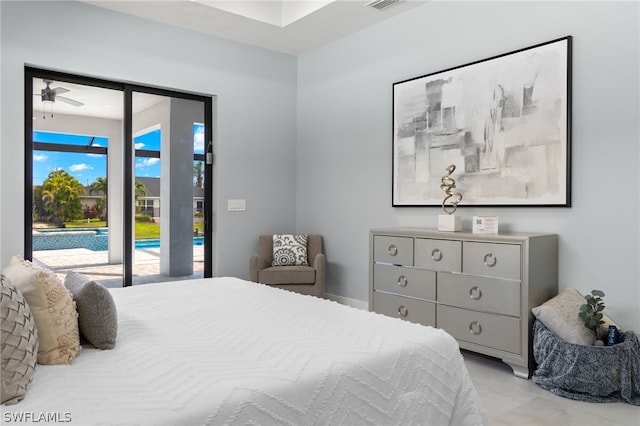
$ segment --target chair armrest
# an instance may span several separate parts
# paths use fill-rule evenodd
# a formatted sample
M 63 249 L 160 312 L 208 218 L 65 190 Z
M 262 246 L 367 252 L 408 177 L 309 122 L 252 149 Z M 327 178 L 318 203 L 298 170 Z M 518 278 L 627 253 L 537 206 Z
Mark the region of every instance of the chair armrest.
M 324 254 L 318 254 L 314 257 L 312 266 L 316 269 L 322 269 L 324 272 L 326 259 Z
M 324 298 L 325 290 L 325 275 L 326 259 L 324 254 L 317 254 L 313 260 L 313 266 L 316 271 L 316 283 L 317 289 L 316 294 L 320 297 Z
M 264 258 L 258 255 L 253 255 L 250 259 L 250 281 L 258 282 L 258 271 L 266 268 L 269 266 Z

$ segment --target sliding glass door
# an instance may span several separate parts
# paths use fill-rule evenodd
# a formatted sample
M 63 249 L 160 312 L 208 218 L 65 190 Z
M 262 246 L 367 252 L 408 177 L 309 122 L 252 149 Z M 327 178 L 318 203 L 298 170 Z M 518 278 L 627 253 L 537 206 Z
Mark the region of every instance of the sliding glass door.
M 25 256 L 54 270 L 62 277 L 71 270 L 84 273 L 110 287 L 208 276 L 212 276 L 212 233 L 210 228 L 212 212 L 212 161 L 206 162 L 205 146 L 211 146 L 212 124 L 212 97 L 202 96 L 83 77 L 26 67 L 25 75 Z
M 205 201 L 204 180 L 204 106 L 202 101 L 151 94 L 134 91 L 132 95 L 132 137 L 134 149 L 133 174 L 133 193 L 134 239 L 132 271 L 133 284 L 204 276 L 204 205 Z
M 122 200 L 117 195 L 117 187 L 122 184 L 122 159 L 123 135 L 122 130 L 123 92 L 113 87 L 98 87 L 58 78 L 55 74 L 28 72 L 25 104 L 27 104 L 25 130 L 26 137 L 25 162 L 25 199 L 31 206 L 25 208 L 25 256 L 57 272 L 62 279 L 70 270 L 83 273 L 110 287 L 123 285 Z

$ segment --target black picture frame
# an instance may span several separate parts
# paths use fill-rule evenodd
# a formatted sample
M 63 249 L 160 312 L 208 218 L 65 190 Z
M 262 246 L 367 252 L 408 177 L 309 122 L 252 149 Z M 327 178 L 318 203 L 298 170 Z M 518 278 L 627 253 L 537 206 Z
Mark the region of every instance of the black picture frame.
M 456 190 L 464 197 L 459 207 L 571 207 L 571 62 L 572 36 L 561 38 L 448 69 L 393 83 L 393 165 L 392 206 L 397 207 L 441 206 L 445 195 L 441 187 L 441 179 L 450 163 L 457 168 L 452 176 L 456 183 Z

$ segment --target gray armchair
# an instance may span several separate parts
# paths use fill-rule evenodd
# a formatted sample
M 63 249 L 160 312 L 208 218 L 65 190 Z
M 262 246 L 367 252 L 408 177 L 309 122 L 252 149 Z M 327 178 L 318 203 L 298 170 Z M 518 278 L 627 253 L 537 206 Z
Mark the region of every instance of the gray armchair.
M 250 280 L 256 282 L 304 294 L 323 298 L 325 291 L 325 255 L 323 254 L 322 239 L 321 235 L 308 233 L 307 254 L 309 266 L 272 266 L 273 254 L 273 235 L 259 235 L 258 254 L 251 257 L 250 262 Z

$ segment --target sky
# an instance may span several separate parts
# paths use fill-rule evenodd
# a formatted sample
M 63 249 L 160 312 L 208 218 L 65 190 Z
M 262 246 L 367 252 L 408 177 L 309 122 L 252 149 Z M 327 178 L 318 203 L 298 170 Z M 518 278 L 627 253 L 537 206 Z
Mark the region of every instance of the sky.
M 71 153 L 33 150 L 33 185 L 41 185 L 50 172 L 59 169 L 65 170 L 77 179 L 82 184 L 86 186 L 90 185 L 99 177 L 106 177 L 107 155 L 97 154 Z M 63 143 L 73 145 L 87 146 L 92 138 L 88 136 L 74 135 L 33 131 L 33 142 Z M 135 176 L 150 177 L 160 177 L 160 158 L 152 158 L 136 157 L 135 162 Z M 135 148 L 147 150 L 160 151 L 160 144 L 161 130 L 157 129 L 134 138 Z M 204 124 L 194 123 L 194 153 L 204 154 Z M 95 137 L 92 146 L 99 147 L 108 147 L 108 138 Z

